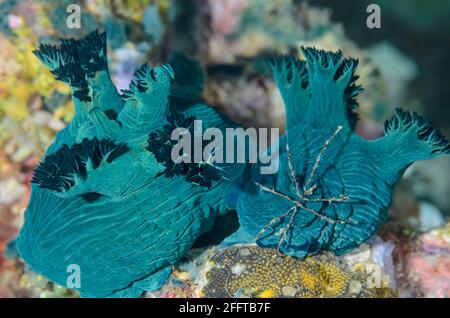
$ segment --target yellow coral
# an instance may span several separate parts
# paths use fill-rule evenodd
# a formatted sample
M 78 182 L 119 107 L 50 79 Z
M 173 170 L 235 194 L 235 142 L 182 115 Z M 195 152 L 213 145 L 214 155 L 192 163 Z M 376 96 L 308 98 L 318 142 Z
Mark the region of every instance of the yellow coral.
M 63 94 L 70 94 L 70 88 L 66 85 L 57 81 L 54 77 L 37 59 L 32 52 L 38 41 L 29 27 L 22 27 L 14 30 L 17 37 L 11 40 L 5 38 L 1 39 L 1 45 L 2 55 L 7 61 L 4 66 L 3 74 L 0 74 L 0 114 L 8 116 L 17 121 L 24 119 L 29 113 L 28 109 L 30 100 L 33 96 L 38 95 L 45 97 L 49 97 L 55 90 Z
M 346 292 L 347 286 L 349 282 L 349 275 L 332 263 L 318 263 L 319 270 L 318 271 L 318 275 L 320 276 L 321 288 L 321 293 L 327 297 L 336 297 Z
M 274 292 L 274 291 L 270 289 L 268 289 L 264 290 L 261 294 L 260 293 L 258 297 L 261 298 L 273 298 L 275 293 Z
M 31 105 L 38 103 L 44 98 L 48 98 L 55 92 L 65 95 L 70 95 L 70 88 L 61 82 L 57 81 L 51 73 L 47 70 L 43 64 L 39 62 L 32 52 L 36 47 L 38 41 L 37 37 L 30 28 L 25 25 L 14 30 L 15 36 L 10 38 L 6 38 L 0 35 L 0 53 L 4 62 L 0 71 L 0 118 L 2 124 L 10 123 L 14 124 L 19 135 L 24 135 L 35 130 L 35 123 L 30 119 Z M 58 108 L 54 118 L 58 119 L 69 120 L 73 113 L 73 106 L 71 101 L 64 106 Z M 4 146 L 5 141 L 9 140 L 12 137 L 5 134 L 0 134 L 0 145 Z M 48 133 L 39 128 L 39 132 L 35 138 L 50 139 L 42 136 Z M 35 148 L 39 148 L 37 144 Z M 55 132 L 50 132 L 51 135 Z

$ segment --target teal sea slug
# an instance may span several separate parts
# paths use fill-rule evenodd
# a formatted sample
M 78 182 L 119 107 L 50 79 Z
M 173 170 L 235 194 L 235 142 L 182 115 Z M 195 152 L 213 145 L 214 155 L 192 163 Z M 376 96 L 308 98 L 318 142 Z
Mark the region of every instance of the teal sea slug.
M 106 51 L 106 38 L 104 33 L 95 32 L 80 40 L 63 39 L 58 46 L 42 44 L 35 53 L 57 78 L 72 87 L 75 112 L 72 122 L 59 133 L 34 173 L 31 197 L 25 216 L 25 221 L 16 242 L 19 254 L 33 270 L 61 285 L 67 286 L 68 269 L 78 266 L 80 270 L 80 295 L 87 297 L 138 297 L 143 291 L 159 289 L 170 273 L 173 266 L 194 243 L 197 237 L 210 229 L 216 216 L 227 213 L 224 198 L 233 179 L 241 174 L 244 165 L 215 165 L 211 163 L 175 163 L 170 160 L 170 153 L 173 143 L 170 133 L 179 126 L 191 130 L 193 119 L 201 119 L 205 129 L 209 127 L 223 128 L 235 125 L 204 104 L 196 103 L 182 110 L 173 110 L 170 98 L 176 72 L 168 65 L 152 68 L 146 64 L 136 71 L 135 78 L 128 90 L 119 95 L 110 79 Z M 178 91 L 177 106 L 184 100 Z
M 285 103 L 287 128 L 285 134 L 279 139 L 279 172 L 274 175 L 261 175 L 258 169 L 253 169 L 250 177 L 246 178 L 239 195 L 235 195 L 230 203 L 236 207 L 240 224 L 239 230 L 226 239 L 224 244 L 257 242 L 260 246 L 277 248 L 285 254 L 302 258 L 328 249 L 339 255 L 354 249 L 375 234 L 380 225 L 387 220 L 387 210 L 391 204 L 393 188 L 408 166 L 417 160 L 424 160 L 450 155 L 450 145 L 447 139 L 426 120 L 417 114 L 397 109 L 393 118 L 385 123 L 385 137 L 371 141 L 365 140 L 353 132 L 357 119 L 354 110 L 357 106 L 356 97 L 362 88 L 355 84 L 357 61 L 352 59 L 344 59 L 340 51 L 335 53 L 309 48 L 303 50 L 306 62 L 290 56 L 272 59 L 270 63 L 276 81 Z

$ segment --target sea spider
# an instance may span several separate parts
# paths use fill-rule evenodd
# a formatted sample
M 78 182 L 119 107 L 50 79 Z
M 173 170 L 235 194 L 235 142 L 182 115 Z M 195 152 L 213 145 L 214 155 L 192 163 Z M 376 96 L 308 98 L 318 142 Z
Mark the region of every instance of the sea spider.
M 291 214 L 289 221 L 286 227 L 282 228 L 280 234 L 281 236 L 278 245 L 278 251 L 286 240 L 286 237 L 293 225 L 297 212 L 302 209 L 313 214 L 326 222 L 334 224 L 341 224 L 356 223 L 351 220 L 347 221 L 333 218 L 326 216 L 315 210 L 305 206 L 305 202 L 325 202 L 329 204 L 348 202 L 351 198 L 343 194 L 337 197 L 325 198 L 311 198 L 311 196 L 318 187 L 318 183 L 311 184 L 322 157 L 331 143 L 342 130 L 344 126 L 338 126 L 334 133 L 332 135 L 324 144 L 316 158 L 312 169 L 307 180 L 301 189 L 292 165 L 291 154 L 289 146 L 288 132 L 286 130 L 286 146 L 289 175 L 295 186 L 295 190 L 297 199 L 291 197 L 274 189 L 265 186 L 259 183 L 255 183 L 260 189 L 264 191 L 280 197 L 290 202 L 292 206 L 288 211 L 272 219 L 257 235 L 256 240 L 257 240 L 274 224 L 282 220 L 286 217 Z

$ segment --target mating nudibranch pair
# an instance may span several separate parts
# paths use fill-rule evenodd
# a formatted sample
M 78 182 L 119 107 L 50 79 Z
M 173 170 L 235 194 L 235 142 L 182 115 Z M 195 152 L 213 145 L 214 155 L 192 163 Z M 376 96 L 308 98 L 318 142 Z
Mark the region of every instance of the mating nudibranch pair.
M 392 189 L 406 167 L 414 161 L 450 154 L 449 142 L 422 117 L 399 110 L 387 124 L 385 137 L 375 141 L 366 141 L 354 133 L 356 97 L 360 89 L 355 83 L 356 60 L 342 60 L 342 54 L 309 49 L 304 50 L 307 63 L 292 57 L 283 57 L 270 61 L 286 106 L 287 132 L 280 140 L 280 169 L 275 175 L 260 175 L 260 170 L 243 164 L 177 163 L 171 162 L 170 151 L 173 145 L 169 133 L 178 127 L 191 127 L 194 119 L 202 119 L 204 127 L 229 128 L 237 125 L 204 104 L 197 103 L 180 110 L 172 108 L 171 95 L 172 83 L 177 74 L 168 64 L 152 69 L 146 64 L 137 71 L 128 91 L 119 94 L 110 79 L 106 54 L 106 39 L 104 33 L 95 32 L 80 40 L 61 40 L 60 46 L 41 45 L 36 54 L 57 78 L 71 85 L 75 107 L 74 119 L 59 134 L 35 172 L 30 202 L 25 215 L 25 222 L 16 243 L 21 257 L 35 270 L 58 284 L 66 285 L 68 265 L 77 264 L 81 270 L 80 295 L 95 297 L 138 297 L 143 291 L 159 289 L 170 273 L 172 267 L 191 247 L 199 236 L 211 228 L 216 217 L 237 208 L 241 228 L 223 243 L 256 242 L 261 246 L 276 247 L 286 254 L 302 257 L 327 249 L 340 254 L 355 248 L 374 234 L 380 224 L 386 220 L 386 212 L 391 202 Z

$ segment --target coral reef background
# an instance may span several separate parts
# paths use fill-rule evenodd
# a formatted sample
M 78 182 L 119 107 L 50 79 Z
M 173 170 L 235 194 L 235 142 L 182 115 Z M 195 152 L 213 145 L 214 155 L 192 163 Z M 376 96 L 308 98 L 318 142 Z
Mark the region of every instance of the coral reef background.
M 373 139 L 383 134 L 383 122 L 399 107 L 424 113 L 446 136 L 450 136 L 450 92 L 447 88 L 449 82 L 450 0 L 396 2 L 380 0 L 382 29 L 367 29 L 366 22 L 368 1 L 232 0 L 140 0 L 136 1 L 118 0 L 61 1 L 51 0 L 0 0 L 0 297 L 77 297 L 74 293 L 51 283 L 30 271 L 14 254 L 14 246 L 8 245 L 22 224 L 23 212 L 28 202 L 32 173 L 56 133 L 70 121 L 73 111 L 69 88 L 54 78 L 31 52 L 41 43 L 54 43 L 59 36 L 80 38 L 96 29 L 107 30 L 112 81 L 120 89 L 127 88 L 134 71 L 144 62 L 154 65 L 179 60 L 178 54 L 196 61 L 205 78 L 182 79 L 181 85 L 197 85 L 202 94 L 182 102 L 202 100 L 226 113 L 234 120 L 247 126 L 285 128 L 283 103 L 269 70 L 262 61 L 265 57 L 296 52 L 300 46 L 313 46 L 328 50 L 342 50 L 344 55 L 359 58 L 359 83 L 366 88 L 360 97 L 358 134 Z M 450 244 L 448 219 L 450 215 L 450 159 L 439 159 L 415 164 L 408 169 L 397 188 L 389 215 L 389 222 L 376 237 L 350 255 L 340 258 L 330 254 L 319 255 L 303 263 L 254 246 L 229 248 L 205 247 L 193 250 L 176 268 L 167 286 L 157 293 L 148 293 L 146 297 L 218 296 L 241 297 L 247 296 L 260 297 L 450 297 Z M 69 29 L 66 24 L 67 4 L 76 3 L 81 7 L 81 29 Z M 367 286 L 372 268 L 380 268 L 380 289 Z M 279 262 L 279 279 L 273 284 L 267 268 L 274 259 Z

